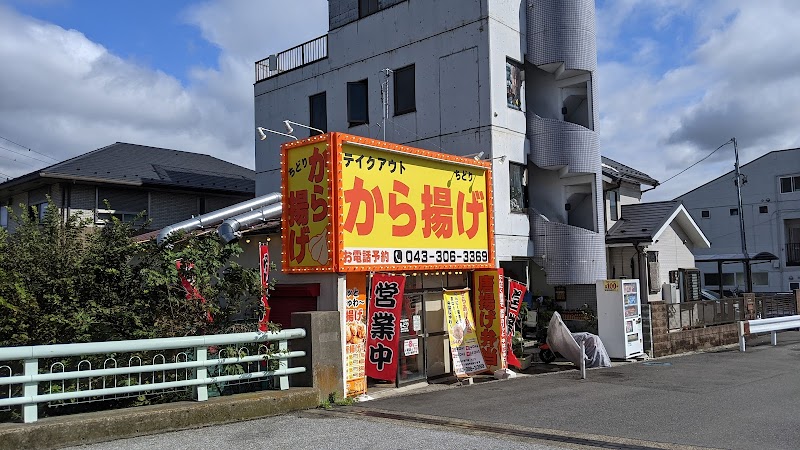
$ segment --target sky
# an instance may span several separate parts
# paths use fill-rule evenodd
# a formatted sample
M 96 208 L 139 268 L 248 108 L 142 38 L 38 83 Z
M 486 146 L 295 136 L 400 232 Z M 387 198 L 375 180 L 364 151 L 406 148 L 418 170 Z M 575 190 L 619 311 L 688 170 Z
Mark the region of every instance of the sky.
M 254 61 L 327 33 L 327 0 L 169 0 L 0 0 L 0 180 L 15 177 L 118 141 L 204 153 L 253 169 L 255 138 L 253 104 Z M 669 200 L 734 169 L 733 145 L 725 145 L 705 161 L 671 179 L 735 136 L 742 165 L 770 151 L 800 146 L 800 28 L 800 2 L 791 0 L 597 0 L 598 85 L 596 99 L 600 120 L 597 126 L 603 155 L 642 171 L 665 184 L 645 194 L 644 201 Z

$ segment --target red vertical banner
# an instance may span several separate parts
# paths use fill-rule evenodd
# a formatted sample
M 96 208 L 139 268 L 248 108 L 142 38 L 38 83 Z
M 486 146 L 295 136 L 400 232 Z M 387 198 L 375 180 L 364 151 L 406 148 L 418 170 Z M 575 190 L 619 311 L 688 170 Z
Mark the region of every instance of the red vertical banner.
M 527 289 L 525 285 L 515 280 L 509 279 L 509 295 L 507 305 L 508 305 L 507 324 L 507 334 L 513 338 L 515 324 L 519 317 L 523 298 Z
M 473 288 L 475 292 L 474 306 L 476 331 L 481 352 L 485 363 L 491 371 L 507 368 L 506 355 L 505 307 L 503 269 L 485 269 L 473 271 Z
M 259 243 L 259 257 L 260 265 L 261 287 L 261 301 L 263 308 L 262 316 L 259 322 L 258 329 L 262 332 L 266 332 L 268 329 L 268 325 L 270 313 L 270 307 L 268 303 L 269 291 L 269 280 L 270 260 L 268 248 L 268 245 L 264 243 Z
M 516 320 L 518 320 L 523 298 L 527 289 L 525 285 L 515 280 L 509 279 L 507 309 L 508 311 L 506 321 L 506 334 L 508 337 L 508 346 L 509 363 L 517 367 L 521 367 L 518 360 L 511 350 L 515 329 Z
M 375 273 L 372 278 L 372 283 L 368 305 L 368 322 L 366 368 L 366 375 L 372 378 L 389 381 L 395 381 L 397 373 L 399 342 L 399 323 L 404 292 L 405 280 L 404 276 Z
M 185 299 L 190 300 L 199 300 L 204 306 L 207 300 L 201 295 L 199 291 L 194 285 L 194 273 L 195 267 L 193 263 L 188 263 L 184 266 L 181 260 L 179 259 L 175 261 L 182 287 L 183 287 L 186 293 Z M 210 312 L 207 312 L 206 318 L 208 322 L 213 322 L 213 317 Z

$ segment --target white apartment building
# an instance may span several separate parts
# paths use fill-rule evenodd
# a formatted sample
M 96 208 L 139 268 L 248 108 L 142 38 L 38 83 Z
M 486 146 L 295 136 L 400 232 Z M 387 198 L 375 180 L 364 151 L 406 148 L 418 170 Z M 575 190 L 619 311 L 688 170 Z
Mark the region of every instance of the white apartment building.
M 800 288 L 800 148 L 770 152 L 742 166 L 740 170 L 747 180 L 741 186 L 743 214 L 747 251 L 750 257 L 762 252 L 768 252 L 778 257 L 772 261 L 753 261 L 752 270 L 753 292 L 781 292 Z M 711 243 L 711 249 L 694 249 L 695 256 L 700 259 L 702 255 L 740 255 L 742 251 L 735 176 L 731 171 L 679 197 Z M 721 280 L 724 290 L 740 289 L 744 291 L 746 284 L 742 263 L 723 264 L 721 278 L 716 262 L 697 262 L 698 267 L 703 272 L 704 284 L 708 289 L 717 290 Z
M 283 132 L 285 119 L 327 131 L 339 131 L 455 155 L 478 155 L 492 161 L 494 174 L 496 259 L 510 277 L 529 283 L 534 294 L 552 295 L 553 286 L 566 286 L 567 296 L 579 306 L 587 296 L 594 298 L 595 280 L 606 278 L 602 175 L 597 125 L 595 17 L 594 0 L 329 0 L 329 32 L 321 37 L 257 62 L 254 92 L 256 126 Z M 264 141 L 256 140 L 256 195 L 280 191 L 279 146 L 289 138 L 270 133 Z M 296 129 L 295 134 L 305 138 L 307 130 Z

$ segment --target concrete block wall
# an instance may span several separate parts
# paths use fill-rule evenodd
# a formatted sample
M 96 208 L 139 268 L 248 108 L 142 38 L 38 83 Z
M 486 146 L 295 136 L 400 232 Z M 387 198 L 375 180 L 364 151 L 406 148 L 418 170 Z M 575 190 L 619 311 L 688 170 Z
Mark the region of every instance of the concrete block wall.
M 653 349 L 653 357 L 658 357 L 725 345 L 738 343 L 738 327 L 736 323 L 670 332 L 668 325 L 669 318 L 668 305 L 663 302 L 650 302 Z

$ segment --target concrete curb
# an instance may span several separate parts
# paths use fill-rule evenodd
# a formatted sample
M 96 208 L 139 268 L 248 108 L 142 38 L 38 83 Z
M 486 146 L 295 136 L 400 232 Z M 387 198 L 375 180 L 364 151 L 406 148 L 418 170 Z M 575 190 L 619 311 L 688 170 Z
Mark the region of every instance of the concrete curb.
M 213 398 L 205 402 L 183 402 L 81 414 L 43 419 L 33 424 L 0 424 L 0 450 L 35 449 L 52 449 L 193 428 L 259 418 L 315 408 L 319 405 L 319 391 L 314 388 L 292 388 L 286 391 L 268 391 Z

